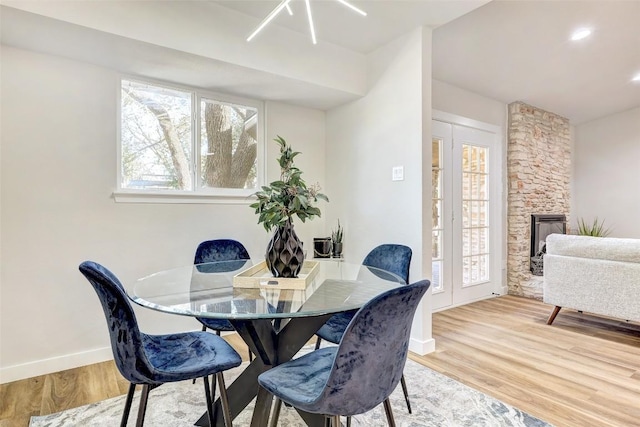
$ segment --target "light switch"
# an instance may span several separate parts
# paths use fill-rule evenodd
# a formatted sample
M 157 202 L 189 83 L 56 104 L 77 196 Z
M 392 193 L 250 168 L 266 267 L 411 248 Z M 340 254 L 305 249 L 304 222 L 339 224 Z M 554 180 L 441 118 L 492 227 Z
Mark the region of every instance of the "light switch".
M 403 166 L 396 166 L 392 168 L 392 181 L 399 181 L 404 180 L 404 170 Z

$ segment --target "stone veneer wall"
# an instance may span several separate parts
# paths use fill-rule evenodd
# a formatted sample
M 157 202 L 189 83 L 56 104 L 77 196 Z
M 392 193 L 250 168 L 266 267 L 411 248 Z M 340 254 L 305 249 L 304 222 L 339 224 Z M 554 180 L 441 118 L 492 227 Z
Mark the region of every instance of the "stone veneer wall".
M 570 154 L 571 142 L 570 127 L 568 119 L 519 102 L 514 102 L 508 106 L 509 114 L 507 158 L 508 192 L 508 209 L 507 213 L 508 229 L 507 281 L 509 294 L 541 299 L 543 280 L 542 276 L 533 276 L 530 271 L 530 262 L 531 214 L 565 214 L 569 222 L 570 182 L 571 173 Z

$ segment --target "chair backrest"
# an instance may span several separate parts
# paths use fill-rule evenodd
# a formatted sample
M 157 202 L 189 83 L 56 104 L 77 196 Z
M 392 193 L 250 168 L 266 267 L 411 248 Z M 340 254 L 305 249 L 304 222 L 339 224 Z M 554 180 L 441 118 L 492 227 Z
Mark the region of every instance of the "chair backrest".
M 201 242 L 196 249 L 194 260 L 194 264 L 198 264 L 202 263 L 220 261 L 246 260 L 251 258 L 243 244 L 235 240 L 229 239 L 216 239 Z
M 408 246 L 397 244 L 383 244 L 376 247 L 369 252 L 362 263 L 363 265 L 378 268 L 395 274 L 405 280 L 405 283 L 409 283 L 409 273 L 412 254 L 412 250 Z
M 358 311 L 347 327 L 336 352 L 334 363 L 322 395 L 316 400 L 318 413 L 337 415 L 353 415 L 366 412 L 383 402 L 394 390 L 401 378 L 406 360 L 412 322 L 417 306 L 431 284 L 427 279 L 415 283 L 390 290 L 373 299 Z
M 129 381 L 133 383 L 149 383 L 153 371 L 144 351 L 143 342 L 145 335 L 140 332 L 135 314 L 121 283 L 114 274 L 100 264 L 90 261 L 86 261 L 80 264 L 79 269 L 91 284 L 96 292 L 100 301 L 106 318 L 110 336 L 111 345 L 115 362 L 121 374 Z

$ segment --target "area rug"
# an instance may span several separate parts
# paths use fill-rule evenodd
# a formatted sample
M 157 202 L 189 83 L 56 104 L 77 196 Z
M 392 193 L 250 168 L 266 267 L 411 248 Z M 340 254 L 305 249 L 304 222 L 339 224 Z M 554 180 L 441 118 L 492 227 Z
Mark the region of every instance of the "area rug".
M 390 397 L 397 427 L 416 427 L 420 426 L 439 427 L 548 427 L 550 424 L 408 359 L 404 372 L 410 396 L 413 414 L 408 414 L 402 390 L 399 386 Z M 150 392 L 145 422 L 146 427 L 161 426 L 190 427 L 205 411 L 203 386 L 200 379 L 195 385 L 189 381 L 164 385 Z M 119 426 L 125 398 L 121 396 L 96 403 L 45 416 L 31 417 L 30 427 L 107 426 Z M 367 427 L 388 426 L 382 405 L 367 413 L 354 417 L 352 423 L 354 427 Z M 283 405 L 278 425 L 284 427 L 304 427 L 304 423 L 294 410 Z M 234 426 L 245 427 L 250 425 L 252 404 L 233 421 Z M 241 366 L 225 373 L 225 381 L 229 384 L 242 370 Z M 136 394 L 128 425 L 134 425 L 137 412 L 138 392 Z

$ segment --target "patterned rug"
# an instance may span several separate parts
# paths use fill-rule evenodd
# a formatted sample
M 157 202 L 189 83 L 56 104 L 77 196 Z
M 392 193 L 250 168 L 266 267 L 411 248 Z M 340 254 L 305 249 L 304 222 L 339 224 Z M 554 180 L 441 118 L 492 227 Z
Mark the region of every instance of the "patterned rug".
M 404 372 L 410 396 L 413 414 L 408 414 L 400 385 L 390 398 L 397 427 L 415 427 L 419 426 L 440 427 L 549 427 L 550 424 L 412 361 L 408 359 Z M 159 426 L 190 427 L 205 411 L 203 386 L 200 379 L 195 385 L 189 381 L 164 385 L 150 392 L 145 422 L 146 427 Z M 31 417 L 30 427 L 107 426 L 119 426 L 125 398 L 121 396 L 92 404 L 45 416 Z M 358 427 L 387 426 L 384 410 L 381 405 L 370 412 L 354 417 L 351 426 Z M 296 411 L 283 405 L 278 425 L 284 427 L 301 427 L 305 425 Z M 245 427 L 250 425 L 252 404 L 233 421 L 234 426 Z M 225 373 L 227 385 L 242 371 L 243 365 Z M 136 394 L 128 425 L 134 425 L 137 412 L 138 392 Z

